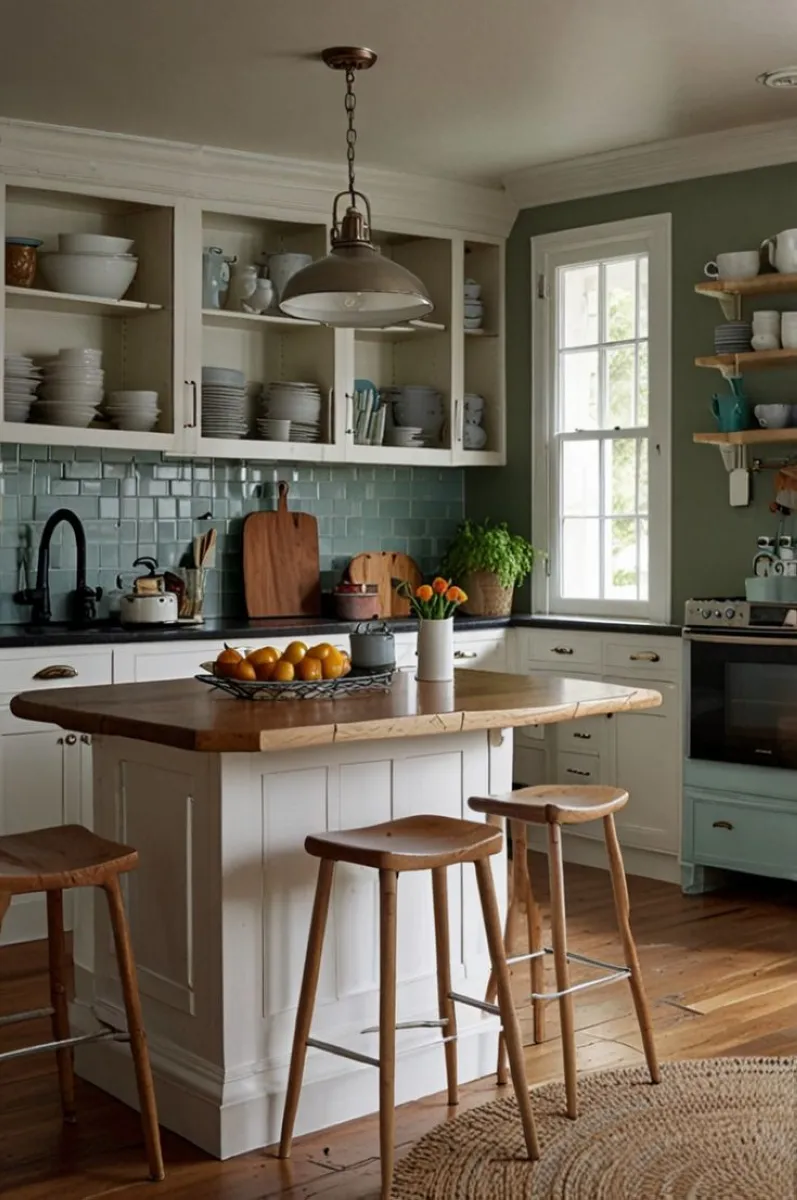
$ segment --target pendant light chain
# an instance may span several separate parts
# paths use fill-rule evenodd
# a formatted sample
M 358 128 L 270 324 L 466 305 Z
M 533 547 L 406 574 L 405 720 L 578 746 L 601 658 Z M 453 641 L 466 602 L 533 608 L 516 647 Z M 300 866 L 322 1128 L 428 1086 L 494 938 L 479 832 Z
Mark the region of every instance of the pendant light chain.
M 357 134 L 354 124 L 356 101 L 354 90 L 355 71 L 353 67 L 347 67 L 345 76 L 346 83 L 345 108 L 348 120 L 348 126 L 346 135 L 348 168 L 348 190 L 350 195 L 352 207 L 356 207 L 355 178 L 355 149 L 357 138 Z

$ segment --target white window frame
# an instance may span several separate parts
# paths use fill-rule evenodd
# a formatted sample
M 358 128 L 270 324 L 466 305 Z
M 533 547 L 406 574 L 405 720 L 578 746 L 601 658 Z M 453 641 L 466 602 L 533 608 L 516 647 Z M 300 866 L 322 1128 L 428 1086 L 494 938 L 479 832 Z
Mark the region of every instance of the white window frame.
M 546 613 L 669 621 L 671 584 L 671 214 L 665 213 L 541 235 L 531 239 L 532 321 L 531 353 L 532 407 L 531 499 L 533 543 L 549 555 L 546 569 L 535 570 L 533 577 L 533 611 Z M 559 562 L 557 497 L 558 477 L 551 438 L 555 416 L 557 351 L 556 302 L 553 285 L 557 268 L 593 260 L 647 253 L 649 262 L 649 588 L 647 601 L 567 599 L 558 595 Z

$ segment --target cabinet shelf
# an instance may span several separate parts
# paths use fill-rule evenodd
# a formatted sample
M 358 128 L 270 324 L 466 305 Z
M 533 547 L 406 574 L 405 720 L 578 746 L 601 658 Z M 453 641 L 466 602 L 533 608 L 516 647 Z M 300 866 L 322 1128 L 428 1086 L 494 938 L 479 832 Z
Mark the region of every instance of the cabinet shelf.
M 275 313 L 257 314 L 231 310 L 202 308 L 203 324 L 220 328 L 232 328 L 241 330 L 251 330 L 259 326 L 276 327 L 279 332 L 298 331 L 311 327 L 320 327 L 320 322 L 299 319 Z
M 74 314 L 112 316 L 124 318 L 147 313 L 162 311 L 162 306 L 143 302 L 122 299 L 116 300 L 39 289 L 5 286 L 6 305 L 11 308 Z
M 700 356 L 694 359 L 695 366 L 703 368 L 712 368 L 720 370 L 724 368 L 731 368 L 736 371 L 781 368 L 797 365 L 797 349 L 786 348 L 782 349 L 759 351 L 748 351 L 735 354 L 722 354 L 710 356 Z
M 739 280 L 710 280 L 695 284 L 695 291 L 699 294 L 720 298 L 724 296 L 756 296 L 797 292 L 797 274 L 772 273 L 761 274 L 749 279 Z
M 355 329 L 355 337 L 373 340 L 393 341 L 425 334 L 435 334 L 447 331 L 445 324 L 427 321 L 412 322 L 380 328 L 365 328 Z
M 468 329 L 464 329 L 464 334 L 466 337 L 489 338 L 497 338 L 499 335 L 497 331 L 482 329 Z
M 797 442 L 797 428 L 788 428 L 772 429 L 759 428 L 728 433 L 716 431 L 708 433 L 694 433 L 693 438 L 694 443 L 724 446 L 729 445 L 741 446 L 772 443 Z

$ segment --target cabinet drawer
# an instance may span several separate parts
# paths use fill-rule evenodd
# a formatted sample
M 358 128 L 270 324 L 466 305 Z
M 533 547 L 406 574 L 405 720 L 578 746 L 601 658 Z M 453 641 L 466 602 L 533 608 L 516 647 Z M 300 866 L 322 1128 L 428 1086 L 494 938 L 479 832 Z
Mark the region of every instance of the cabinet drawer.
M 42 650 L 38 648 L 21 651 L 0 652 L 0 686 L 3 692 L 12 695 L 22 691 L 31 691 L 68 686 L 81 687 L 113 683 L 113 657 L 111 648 L 81 649 L 76 650 L 68 646 Z
M 797 879 L 797 804 L 790 810 L 758 803 L 746 804 L 723 800 L 715 801 L 701 797 L 691 799 L 695 858 L 697 862 L 787 878 Z
M 532 630 L 528 643 L 529 661 L 566 674 L 571 668 L 593 666 L 599 669 L 601 661 L 601 635 L 582 632 L 572 632 L 565 630 L 546 630 Z
M 501 672 L 505 671 L 506 657 L 506 647 L 502 638 L 489 641 L 475 641 L 455 638 L 454 649 L 455 668 L 473 668 Z
M 556 741 L 559 752 L 569 752 L 581 755 L 600 755 L 606 733 L 607 717 L 592 717 L 579 720 L 563 722 L 556 726 Z
M 680 672 L 682 659 L 682 644 L 679 638 L 672 638 L 665 641 L 638 637 L 630 637 L 622 639 L 606 639 L 604 643 L 604 667 L 606 671 L 622 670 L 624 672 L 638 672 L 652 679 L 662 672 L 676 674 Z
M 568 784 L 576 786 L 586 786 L 600 783 L 600 758 L 592 755 L 577 753 L 559 752 L 556 758 L 556 782 L 560 784 Z

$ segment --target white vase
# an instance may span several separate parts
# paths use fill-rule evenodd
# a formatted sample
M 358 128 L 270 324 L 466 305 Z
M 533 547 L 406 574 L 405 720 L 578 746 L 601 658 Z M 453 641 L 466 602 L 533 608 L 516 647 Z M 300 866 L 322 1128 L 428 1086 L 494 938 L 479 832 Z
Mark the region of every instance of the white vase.
M 421 619 L 419 623 L 418 642 L 418 664 L 417 677 L 419 681 L 434 682 L 446 682 L 453 679 L 454 669 L 453 616 L 443 619 Z

